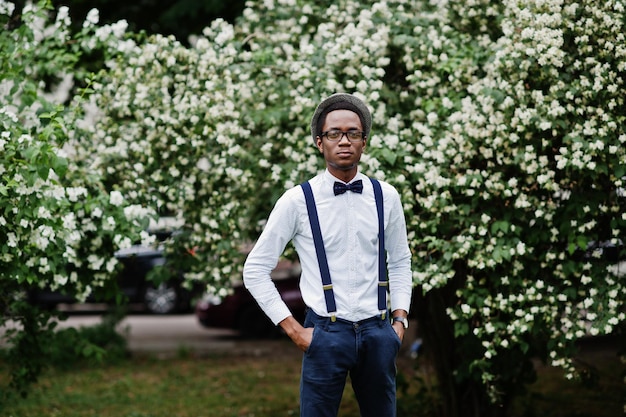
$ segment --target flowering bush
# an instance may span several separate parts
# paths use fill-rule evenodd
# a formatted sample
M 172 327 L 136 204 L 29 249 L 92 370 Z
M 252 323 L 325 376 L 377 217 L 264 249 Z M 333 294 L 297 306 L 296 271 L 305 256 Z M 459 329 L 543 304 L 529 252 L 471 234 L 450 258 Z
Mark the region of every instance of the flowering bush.
M 13 385 L 20 390 L 36 376 L 35 362 L 28 362 L 40 351 L 43 337 L 40 331 L 47 321 L 36 310 L 21 302 L 20 295 L 34 288 L 45 287 L 74 294 L 78 299 L 84 299 L 97 289 L 114 286 L 118 263 L 113 255 L 116 250 L 130 246 L 132 242 L 146 236 L 144 231 L 151 214 L 149 210 L 129 203 L 120 191 L 106 189 L 97 172 L 85 176 L 62 149 L 71 128 L 63 119 L 80 114 L 80 108 L 63 106 L 63 97 L 54 97 L 54 88 L 44 80 L 58 80 L 67 83 L 72 78 L 61 79 L 56 77 L 71 71 L 79 56 L 80 49 L 73 49 L 76 40 L 91 35 L 87 29 L 75 40 L 68 31 L 67 10 L 62 8 L 52 22 L 48 22 L 48 9 L 41 6 L 26 6 L 21 12 L 21 24 L 11 20 L 14 8 L 11 3 L 0 1 L 0 47 L 2 54 L 0 74 L 0 219 L 0 304 L 3 310 L 0 327 L 4 327 L 9 320 L 14 320 L 23 333 L 7 332 L 17 356 Z
M 171 37 L 155 36 L 142 40 L 99 37 L 103 30 L 92 37 L 108 50 L 106 67 L 91 83 L 91 119 L 71 112 L 65 120 L 71 131 L 71 171 L 98 175 L 108 191 L 120 191 L 129 204 L 152 207 L 160 213 L 177 216 L 183 225 L 168 245 L 173 262 L 181 247 L 194 248 L 194 257 L 181 258 L 190 280 L 201 280 L 213 291 L 227 290 L 231 278 L 239 275 L 245 247 L 256 237 L 274 201 L 286 189 L 310 177 L 324 166 L 307 131 L 310 117 L 321 98 L 336 91 L 354 92 L 371 106 L 374 124 L 361 169 L 367 174 L 394 184 L 401 192 L 411 239 L 419 325 L 433 348 L 447 415 L 459 415 L 479 404 L 478 414 L 505 404 L 526 379 L 532 356 L 543 358 L 575 375 L 570 359 L 575 340 L 584 335 L 612 333 L 624 320 L 623 270 L 611 269 L 601 255 L 602 245 L 621 245 L 626 222 L 623 178 L 626 174 L 623 98 L 625 59 L 622 1 L 568 3 L 560 0 L 486 1 L 370 1 L 310 2 L 299 0 L 251 1 L 236 26 L 217 20 L 187 47 Z
M 415 152 L 404 158 L 415 198 L 408 198 L 417 216 L 409 218 L 409 228 L 415 232 L 416 274 L 428 300 L 443 298 L 448 318 L 454 323 L 455 348 L 465 354 L 452 352 L 439 358 L 452 364 L 471 391 L 471 382 L 482 382 L 491 400 L 505 402 L 516 378 L 523 376 L 529 365 L 524 359 L 535 355 L 566 369 L 568 378 L 575 375 L 570 358 L 574 341 L 585 335 L 611 333 L 624 319 L 624 270 L 608 269 L 598 243 L 622 245 L 626 202 L 624 198 L 625 153 L 624 114 L 620 110 L 626 60 L 623 46 L 623 3 L 609 1 L 598 7 L 590 2 L 528 1 L 505 2 L 466 9 L 463 2 L 448 2 L 449 11 L 434 10 L 432 24 L 420 29 L 428 34 L 421 42 L 411 38 L 402 41 L 409 82 L 408 99 L 417 103 L 406 107 L 413 129 L 405 139 Z

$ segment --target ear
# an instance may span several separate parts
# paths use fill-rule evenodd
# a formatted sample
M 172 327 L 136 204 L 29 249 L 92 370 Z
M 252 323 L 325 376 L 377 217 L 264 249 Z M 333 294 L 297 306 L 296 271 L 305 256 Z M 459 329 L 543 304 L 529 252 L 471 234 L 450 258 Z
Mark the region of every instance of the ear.
M 323 142 L 321 137 L 320 136 L 316 136 L 316 144 L 318 149 L 322 154 L 323 152 Z

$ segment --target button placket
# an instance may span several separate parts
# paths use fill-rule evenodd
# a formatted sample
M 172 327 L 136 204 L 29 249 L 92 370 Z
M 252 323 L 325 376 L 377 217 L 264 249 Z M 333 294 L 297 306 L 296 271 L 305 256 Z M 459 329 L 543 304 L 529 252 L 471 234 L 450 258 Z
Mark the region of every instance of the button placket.
M 354 294 L 357 290 L 357 252 L 357 234 L 356 228 L 357 216 L 354 215 L 355 211 L 355 203 L 359 195 L 353 193 L 349 193 L 346 200 L 347 213 L 349 213 L 347 221 L 347 242 L 348 246 L 347 255 L 349 280 L 352 294 Z M 353 311 L 357 309 L 359 302 L 358 297 L 351 297 L 350 308 Z

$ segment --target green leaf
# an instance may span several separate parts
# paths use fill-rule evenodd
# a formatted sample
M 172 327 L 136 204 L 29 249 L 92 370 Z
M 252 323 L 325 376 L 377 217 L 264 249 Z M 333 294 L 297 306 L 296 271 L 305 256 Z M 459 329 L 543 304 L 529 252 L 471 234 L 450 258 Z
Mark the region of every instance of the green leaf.
M 382 155 L 383 157 L 389 164 L 394 165 L 397 159 L 397 157 L 396 153 L 388 149 L 383 149 L 382 151 Z
M 50 168 L 47 164 L 38 164 L 36 169 L 38 174 L 41 179 L 46 180 L 47 180 L 49 176 Z
M 508 232 L 510 224 L 508 221 L 502 220 L 503 221 L 498 221 L 494 222 L 491 226 L 491 233 L 495 235 L 499 231 L 501 231 L 505 233 Z
M 66 158 L 54 155 L 52 158 L 52 169 L 56 172 L 58 176 L 62 177 L 66 174 L 68 167 L 68 162 Z
M 469 326 L 466 322 L 462 321 L 458 321 L 454 323 L 455 331 L 455 337 L 456 337 L 468 334 L 469 330 Z
M 520 341 L 519 344 L 519 346 L 523 353 L 526 354 L 529 350 L 530 347 L 529 344 L 523 341 Z
M 34 164 L 39 156 L 40 152 L 40 148 L 38 147 L 32 146 L 24 150 L 24 157 L 32 164 Z

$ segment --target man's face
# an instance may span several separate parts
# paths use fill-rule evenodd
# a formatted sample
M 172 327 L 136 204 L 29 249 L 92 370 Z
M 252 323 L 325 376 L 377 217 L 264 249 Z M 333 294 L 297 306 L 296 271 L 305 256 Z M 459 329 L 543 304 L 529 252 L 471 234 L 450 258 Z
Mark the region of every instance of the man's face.
M 348 172 L 356 173 L 357 167 L 366 144 L 366 139 L 358 142 L 352 142 L 343 134 L 339 141 L 335 142 L 329 141 L 326 136 L 320 136 L 316 137 L 318 149 L 323 153 L 328 168 L 331 173 L 337 177 L 341 178 Z M 322 132 L 326 132 L 330 130 L 337 130 L 345 132 L 352 130 L 361 131 L 363 130 L 359 115 L 349 110 L 336 110 L 327 114 L 324 124 L 322 128 Z

